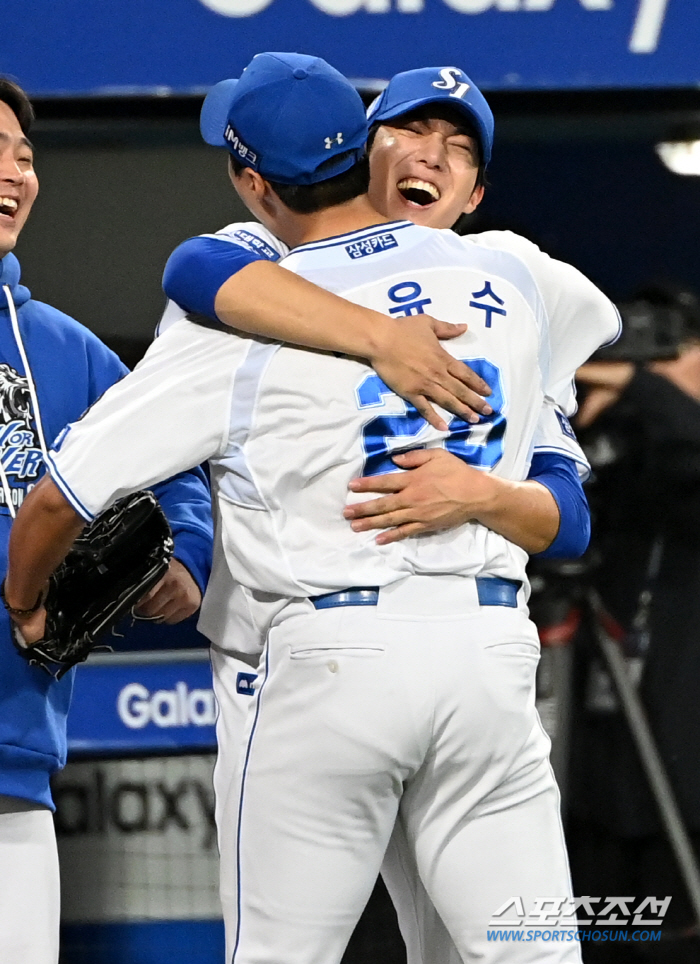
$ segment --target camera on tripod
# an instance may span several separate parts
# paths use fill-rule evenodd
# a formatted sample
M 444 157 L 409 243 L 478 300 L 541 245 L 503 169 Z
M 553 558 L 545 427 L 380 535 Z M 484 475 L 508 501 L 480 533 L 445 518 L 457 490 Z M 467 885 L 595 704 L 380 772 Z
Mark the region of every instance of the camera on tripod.
M 700 339 L 700 303 L 695 293 L 672 286 L 660 285 L 643 289 L 632 300 L 617 304 L 622 320 L 622 332 L 620 338 L 612 345 L 601 349 L 592 357 L 591 361 L 624 361 L 642 364 L 651 361 L 677 358 L 681 344 L 691 338 Z

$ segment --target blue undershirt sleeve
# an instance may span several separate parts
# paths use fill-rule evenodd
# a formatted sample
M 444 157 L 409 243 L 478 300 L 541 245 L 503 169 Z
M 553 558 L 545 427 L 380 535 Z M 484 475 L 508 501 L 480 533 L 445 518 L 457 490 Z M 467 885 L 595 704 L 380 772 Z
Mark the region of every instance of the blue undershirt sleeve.
M 248 264 L 271 259 L 229 241 L 212 237 L 199 236 L 189 239 L 178 246 L 167 261 L 164 271 L 163 285 L 166 295 L 186 311 L 199 313 L 218 321 L 214 308 L 217 293 L 225 282 Z
M 152 487 L 170 523 L 175 546 L 174 556 L 187 567 L 203 595 L 206 588 L 211 569 L 213 546 L 213 524 L 211 510 L 211 498 L 208 481 L 202 468 L 198 467 L 182 473 Z
M 533 554 L 533 558 L 577 558 L 585 552 L 590 539 L 590 509 L 579 476 L 576 464 L 572 459 L 549 453 L 542 453 L 533 456 L 528 480 L 536 481 L 545 486 L 552 494 L 558 506 L 560 514 L 559 530 L 554 540 L 547 549 L 537 554 Z

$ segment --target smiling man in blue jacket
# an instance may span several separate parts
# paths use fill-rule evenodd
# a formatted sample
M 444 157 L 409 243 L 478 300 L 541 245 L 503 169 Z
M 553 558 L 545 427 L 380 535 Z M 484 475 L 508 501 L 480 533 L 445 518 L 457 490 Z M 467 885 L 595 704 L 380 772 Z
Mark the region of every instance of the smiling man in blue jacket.
M 34 111 L 22 89 L 0 77 L 0 576 L 6 575 L 9 532 L 18 506 L 44 473 L 46 449 L 63 428 L 75 420 L 127 371 L 117 356 L 84 327 L 55 308 L 33 300 L 28 289 L 20 284 L 20 266 L 12 251 L 39 191 L 28 134 Z M 51 776 L 66 760 L 66 718 L 72 690 L 72 672 L 58 682 L 38 668 L 27 664 L 13 649 L 8 614 L 0 607 L 0 855 L 0 959 L 3 964 L 56 964 L 58 957 L 59 903 L 58 863 L 49 782 Z M 209 491 L 202 472 L 184 473 L 155 488 L 170 522 L 175 540 L 175 557 L 166 576 L 141 603 L 140 613 L 173 624 L 193 614 L 199 607 L 211 564 L 212 534 Z

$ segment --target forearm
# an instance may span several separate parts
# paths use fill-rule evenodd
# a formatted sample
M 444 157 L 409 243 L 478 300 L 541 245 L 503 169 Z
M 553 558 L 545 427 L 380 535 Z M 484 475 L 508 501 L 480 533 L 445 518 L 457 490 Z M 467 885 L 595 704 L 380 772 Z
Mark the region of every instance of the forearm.
M 390 351 L 400 332 L 400 322 L 388 315 L 363 308 L 318 287 L 262 255 L 253 253 L 245 244 L 230 243 L 221 239 L 199 237 L 189 239 L 174 251 L 165 267 L 163 284 L 166 294 L 186 311 L 216 319 L 237 330 L 314 349 L 340 352 L 371 360 L 379 353 Z
M 381 545 L 411 536 L 455 528 L 470 522 L 478 522 L 497 532 L 530 553 L 540 552 L 551 544 L 559 530 L 559 504 L 546 486 L 532 481 L 514 482 L 479 471 L 443 449 L 418 449 L 393 456 L 394 463 L 408 471 L 352 480 L 349 487 L 354 493 L 381 493 L 382 497 L 348 505 L 343 512 L 354 530 L 383 529 L 376 539 Z
M 29 609 L 34 606 L 49 577 L 60 563 L 85 525 L 84 521 L 73 509 L 50 478 L 46 476 L 27 497 L 22 505 L 12 526 L 9 545 L 9 565 L 5 585 L 5 594 L 8 605 L 16 609 Z
M 219 288 L 215 300 L 216 315 L 225 324 L 243 331 L 315 349 L 335 351 L 370 359 L 375 357 L 383 345 L 399 335 L 399 323 L 387 315 L 361 307 L 321 288 L 270 261 L 256 261 L 243 268 L 231 277 Z
M 493 530 L 531 554 L 541 552 L 548 548 L 557 535 L 560 521 L 559 509 L 553 494 L 543 485 L 535 481 L 513 482 L 490 475 L 489 480 L 489 498 L 483 500 L 483 507 L 478 506 L 475 520 Z

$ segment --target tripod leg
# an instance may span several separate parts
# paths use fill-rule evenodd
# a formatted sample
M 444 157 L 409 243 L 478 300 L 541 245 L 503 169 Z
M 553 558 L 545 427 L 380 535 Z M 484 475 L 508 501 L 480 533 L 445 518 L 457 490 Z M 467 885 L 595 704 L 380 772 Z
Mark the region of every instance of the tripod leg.
M 605 631 L 602 618 L 606 614 L 598 593 L 591 589 L 588 594 L 588 601 L 594 617 L 593 623 L 597 642 L 613 679 L 629 729 L 637 749 L 648 784 L 655 799 L 666 835 L 675 857 L 694 911 L 696 926 L 700 931 L 700 870 L 671 785 L 640 699 L 628 676 L 626 664 L 617 642 Z
M 568 766 L 571 723 L 572 687 L 572 653 L 570 645 L 563 645 L 551 648 L 551 659 L 552 688 L 555 695 L 555 717 L 554 736 L 552 741 L 551 762 L 560 791 L 562 812 L 566 813 L 568 798 Z

